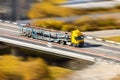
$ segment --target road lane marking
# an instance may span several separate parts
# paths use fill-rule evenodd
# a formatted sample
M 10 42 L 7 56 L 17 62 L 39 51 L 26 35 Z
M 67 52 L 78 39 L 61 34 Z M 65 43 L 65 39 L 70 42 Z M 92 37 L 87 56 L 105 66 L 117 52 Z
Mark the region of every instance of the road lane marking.
M 0 23 L 1 26 L 13 27 L 14 28 L 19 28 L 18 25 L 8 24 L 6 24 Z
M 52 47 L 52 45 L 49 41 L 47 44 L 48 47 Z
M 19 31 L 16 31 L 8 29 L 0 28 L 1 30 L 8 31 L 12 32 L 19 33 Z
M 120 54 L 120 52 L 118 51 L 111 50 L 109 49 L 102 48 L 98 47 L 100 48 L 94 48 L 92 49 L 96 49 L 109 52 Z

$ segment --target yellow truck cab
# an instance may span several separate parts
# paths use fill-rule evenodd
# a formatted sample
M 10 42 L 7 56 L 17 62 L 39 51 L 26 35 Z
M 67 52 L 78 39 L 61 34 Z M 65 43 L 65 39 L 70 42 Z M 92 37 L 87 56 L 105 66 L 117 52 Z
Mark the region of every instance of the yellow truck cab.
M 84 37 L 82 33 L 78 30 L 73 30 L 71 33 L 71 45 L 77 47 L 83 46 L 84 44 Z

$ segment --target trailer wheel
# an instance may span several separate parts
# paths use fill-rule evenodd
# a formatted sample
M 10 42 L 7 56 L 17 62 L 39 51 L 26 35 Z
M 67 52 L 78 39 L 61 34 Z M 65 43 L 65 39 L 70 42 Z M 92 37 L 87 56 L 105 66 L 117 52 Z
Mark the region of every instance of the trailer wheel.
M 30 38 L 30 36 L 31 35 L 27 34 L 27 37 Z
M 32 35 L 31 38 L 34 39 L 36 38 Z
M 59 41 L 60 44 L 65 45 L 66 45 L 66 41 L 61 41 L 63 40 Z

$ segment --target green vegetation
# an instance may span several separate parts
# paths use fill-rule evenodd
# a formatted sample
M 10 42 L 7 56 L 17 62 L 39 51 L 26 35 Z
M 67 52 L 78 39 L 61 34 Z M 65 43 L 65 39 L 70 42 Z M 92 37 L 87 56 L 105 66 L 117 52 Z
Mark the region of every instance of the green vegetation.
M 51 29 L 61 30 L 66 31 L 71 31 L 75 29 L 78 29 L 82 31 L 89 31 L 100 30 L 115 29 L 120 29 L 120 25 L 118 20 L 113 18 L 102 18 L 94 19 L 90 17 L 85 17 L 87 16 L 83 17 L 82 17 L 75 21 L 71 22 L 64 22 L 51 19 L 37 20 L 32 23 L 32 24 L 37 26 L 40 27 Z
M 103 39 L 114 41 L 119 42 L 120 42 L 120 36 L 112 36 L 114 37 L 109 37 Z
M 0 80 L 54 80 L 58 78 L 62 77 L 71 72 L 72 71 L 63 68 L 55 67 L 48 66 L 45 62 L 41 59 L 40 58 L 36 59 L 31 58 L 26 61 L 24 61 L 20 58 L 18 58 L 11 56 L 2 56 L 4 57 L 0 57 Z

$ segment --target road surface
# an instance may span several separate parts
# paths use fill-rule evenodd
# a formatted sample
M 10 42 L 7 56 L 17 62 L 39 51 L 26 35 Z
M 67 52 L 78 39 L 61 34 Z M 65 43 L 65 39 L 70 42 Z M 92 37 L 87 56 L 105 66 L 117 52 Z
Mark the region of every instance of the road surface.
M 78 52 L 79 55 L 79 52 L 86 53 L 92 55 L 104 56 L 107 57 L 119 60 L 120 58 L 120 46 L 116 46 L 116 45 L 106 43 L 93 40 L 91 40 L 85 39 L 85 46 L 81 48 L 76 48 L 69 46 L 66 45 L 66 46 L 55 43 L 50 43 L 52 46 L 53 47 L 57 49 L 65 50 L 73 52 L 71 51 L 75 52 L 74 51 Z M 17 26 L 12 26 L 4 25 L 0 24 L 0 34 L 2 35 L 7 34 L 8 36 L 6 37 L 10 38 L 10 36 L 13 36 L 11 37 L 15 39 L 24 40 L 26 42 L 30 42 L 35 44 L 46 45 L 47 42 L 45 41 L 43 41 L 35 39 L 27 38 L 19 35 L 19 30 Z
M 109 37 L 116 36 L 120 36 L 120 29 L 116 29 L 112 30 L 107 30 L 97 31 L 85 32 L 84 33 L 84 34 L 93 36 L 98 37 Z
M 99 8 L 97 7 L 102 8 L 108 8 L 113 7 L 117 5 L 120 5 L 120 1 L 102 1 L 100 2 L 95 2 L 81 3 L 81 2 L 70 4 L 65 4 L 61 5 L 61 6 L 73 8 Z

